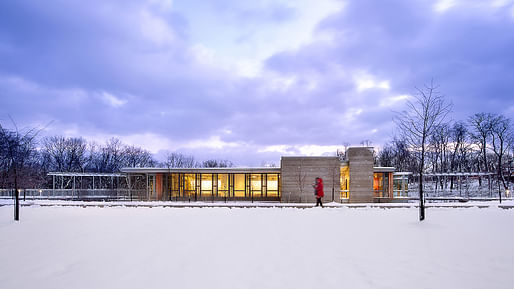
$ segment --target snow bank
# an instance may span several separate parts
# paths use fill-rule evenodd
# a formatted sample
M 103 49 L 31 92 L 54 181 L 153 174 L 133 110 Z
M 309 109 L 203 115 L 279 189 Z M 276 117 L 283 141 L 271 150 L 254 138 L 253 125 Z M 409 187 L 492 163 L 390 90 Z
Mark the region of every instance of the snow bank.
M 514 281 L 513 211 L 496 208 L 470 208 L 462 209 L 434 208 L 427 211 L 427 220 L 421 223 L 416 222 L 418 211 L 414 208 L 384 210 L 375 208 L 354 209 L 346 208 L 305 209 L 283 208 L 165 208 L 161 207 L 135 208 L 117 207 L 109 208 L 87 207 L 22 207 L 20 223 L 12 222 L 13 206 L 0 207 L 0 288 L 292 288 L 512 288 Z

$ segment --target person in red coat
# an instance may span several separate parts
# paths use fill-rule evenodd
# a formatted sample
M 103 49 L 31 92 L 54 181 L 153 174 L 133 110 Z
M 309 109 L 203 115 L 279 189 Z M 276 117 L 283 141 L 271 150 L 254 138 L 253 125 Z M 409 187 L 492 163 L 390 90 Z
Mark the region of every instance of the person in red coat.
M 318 177 L 316 178 L 316 182 L 314 186 L 315 190 L 316 202 L 316 206 L 321 205 L 319 206 L 323 207 L 322 201 L 322 197 L 324 197 L 323 184 L 322 178 Z

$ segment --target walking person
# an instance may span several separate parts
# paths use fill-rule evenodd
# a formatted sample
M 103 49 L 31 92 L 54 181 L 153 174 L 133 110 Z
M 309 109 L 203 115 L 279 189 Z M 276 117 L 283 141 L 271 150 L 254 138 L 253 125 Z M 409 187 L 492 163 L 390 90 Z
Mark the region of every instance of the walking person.
M 319 204 L 322 208 L 323 206 L 322 202 L 322 198 L 324 195 L 323 186 L 323 182 L 321 178 L 319 177 L 317 177 L 313 186 L 314 186 L 316 199 L 316 208 Z

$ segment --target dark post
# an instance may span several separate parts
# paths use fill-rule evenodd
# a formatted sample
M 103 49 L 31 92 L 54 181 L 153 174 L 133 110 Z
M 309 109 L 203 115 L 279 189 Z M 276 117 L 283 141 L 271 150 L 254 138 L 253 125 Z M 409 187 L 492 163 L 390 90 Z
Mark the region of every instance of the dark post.
M 19 200 L 19 194 L 17 180 L 16 171 L 15 174 L 15 210 L 14 217 L 15 221 L 19 221 L 19 205 L 20 207 Z
M 420 208 L 420 221 L 423 221 L 425 218 L 424 196 L 423 191 L 423 183 L 422 176 L 420 173 L 419 188 Z

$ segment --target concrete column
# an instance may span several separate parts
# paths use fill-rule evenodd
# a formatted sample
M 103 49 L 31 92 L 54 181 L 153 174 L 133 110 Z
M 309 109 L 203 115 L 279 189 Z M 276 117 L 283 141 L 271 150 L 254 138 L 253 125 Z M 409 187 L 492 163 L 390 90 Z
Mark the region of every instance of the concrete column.
M 351 203 L 368 203 L 373 202 L 373 157 L 372 148 L 364 147 L 352 147 L 347 149 L 347 156 L 349 165 L 350 183 L 349 188 L 350 192 L 349 201 Z

